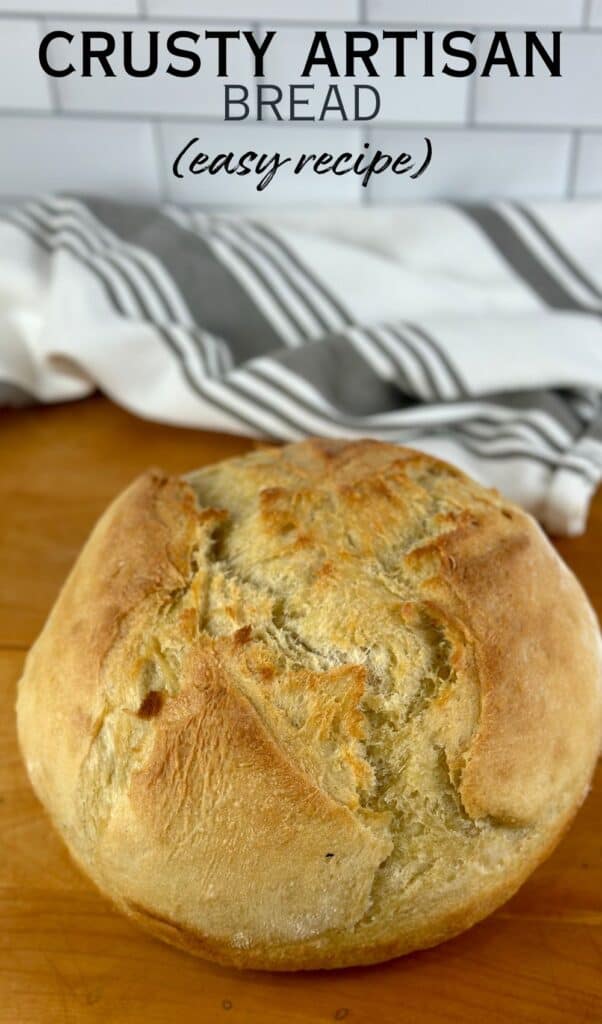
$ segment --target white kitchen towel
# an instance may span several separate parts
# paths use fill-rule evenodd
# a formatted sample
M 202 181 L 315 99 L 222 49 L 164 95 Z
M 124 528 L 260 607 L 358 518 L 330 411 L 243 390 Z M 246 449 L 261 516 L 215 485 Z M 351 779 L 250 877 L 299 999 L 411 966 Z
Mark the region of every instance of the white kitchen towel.
M 140 416 L 170 423 L 287 440 L 310 434 L 349 437 L 371 436 L 416 446 L 455 463 L 526 507 L 554 534 L 575 534 L 584 530 L 589 502 L 602 473 L 602 203 L 580 201 L 539 204 L 494 203 L 483 205 L 446 204 L 229 215 L 121 204 L 107 200 L 49 196 L 6 211 L 0 216 L 0 403 L 80 399 L 98 389 Z

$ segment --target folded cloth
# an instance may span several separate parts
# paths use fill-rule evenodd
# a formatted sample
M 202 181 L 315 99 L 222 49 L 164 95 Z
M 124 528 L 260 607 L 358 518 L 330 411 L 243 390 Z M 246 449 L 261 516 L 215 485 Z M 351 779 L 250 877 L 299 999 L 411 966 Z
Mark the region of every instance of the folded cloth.
M 575 535 L 585 528 L 588 505 L 602 472 L 602 202 L 466 205 L 446 204 L 229 215 L 121 204 L 109 200 L 48 197 L 3 212 L 0 222 L 0 402 L 55 402 L 84 397 L 97 388 L 137 415 L 169 423 L 283 439 L 312 434 L 348 437 L 371 436 L 415 446 L 452 461 L 483 482 L 494 485 L 535 514 L 550 532 Z

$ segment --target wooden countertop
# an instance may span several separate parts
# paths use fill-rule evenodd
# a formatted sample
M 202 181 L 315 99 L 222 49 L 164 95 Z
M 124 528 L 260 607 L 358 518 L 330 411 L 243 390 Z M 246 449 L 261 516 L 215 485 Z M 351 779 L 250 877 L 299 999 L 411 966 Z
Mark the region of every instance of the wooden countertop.
M 26 651 L 40 629 L 58 589 L 95 519 L 114 495 L 138 472 L 154 463 L 176 473 L 247 450 L 252 443 L 243 439 L 145 424 L 99 398 L 67 406 L 0 413 L 0 755 L 0 1023 L 5 1024 L 169 1024 L 173 1022 L 283 1024 L 345 1020 L 350 1024 L 437 1022 L 488 1024 L 592 1022 L 602 1020 L 602 771 L 574 826 L 555 853 L 499 912 L 464 935 L 437 948 L 371 968 L 289 975 L 232 972 L 189 957 L 145 936 L 102 899 L 74 866 L 30 790 L 17 750 L 14 717 L 15 686 Z M 594 503 L 587 535 L 557 545 L 583 582 L 598 611 L 602 614 L 602 492 Z

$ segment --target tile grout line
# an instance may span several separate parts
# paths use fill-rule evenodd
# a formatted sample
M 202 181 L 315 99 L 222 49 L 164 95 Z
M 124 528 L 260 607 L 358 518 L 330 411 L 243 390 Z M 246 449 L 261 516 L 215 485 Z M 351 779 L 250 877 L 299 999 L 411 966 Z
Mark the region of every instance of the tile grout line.
M 51 113 L 55 115 L 61 113 L 62 104 L 61 103 L 60 93 L 57 80 L 52 76 L 45 76 L 48 88 L 48 91 L 51 102 Z M 48 23 L 46 18 L 42 17 L 36 20 L 36 25 L 38 32 L 38 41 L 41 45 L 42 39 L 48 30 Z M 0 106 L 0 113 L 4 112 Z
M 566 194 L 568 198 L 573 198 L 575 194 L 577 179 L 578 165 L 580 153 L 582 136 L 580 131 L 574 131 L 571 136 L 569 147 L 569 152 L 567 172 L 567 181 Z
M 475 75 L 471 75 L 468 80 L 466 103 L 466 125 L 471 128 L 474 128 L 476 117 L 477 93 L 477 81 Z M 478 31 L 472 26 L 469 31 L 474 32 L 476 37 L 475 55 L 478 62 L 480 47 Z
M 359 134 L 361 147 L 365 144 L 369 146 L 373 143 L 372 126 L 369 124 L 362 124 Z M 366 24 L 368 20 L 367 11 L 367 0 L 358 0 L 356 15 L 357 24 L 361 25 Z M 359 205 L 362 207 L 369 205 L 370 201 L 369 189 L 360 187 L 359 194 Z
M 165 162 L 164 158 L 165 156 L 161 126 L 161 121 L 155 120 L 147 123 L 151 132 L 153 150 L 157 167 L 157 176 L 159 187 L 159 200 L 162 204 L 167 201 L 167 183 Z
M 365 142 L 369 147 L 373 142 L 372 128 L 366 124 L 360 130 L 360 138 L 362 146 Z M 363 188 L 360 184 L 359 199 L 360 205 L 363 207 L 370 204 L 370 195 L 369 188 Z
M 204 15 L 203 22 L 235 26 L 252 21 L 263 26 L 282 28 L 312 28 L 321 27 L 343 30 L 351 24 L 361 26 L 362 19 L 352 22 L 347 19 L 325 17 L 319 20 L 266 18 L 239 19 L 232 16 Z M 560 22 L 531 24 L 517 23 L 499 25 L 498 23 L 477 24 L 476 32 L 504 31 L 509 33 L 533 30 L 544 32 L 560 30 L 565 34 L 602 34 L 602 26 L 585 24 L 565 25 Z M 101 22 L 129 22 L 139 20 L 144 11 L 139 9 L 138 13 L 122 14 L 97 12 L 93 15 L 82 13 L 74 15 L 73 11 L 57 10 L 44 14 L 48 22 L 67 19 L 75 25 L 89 23 L 92 18 Z M 192 15 L 152 15 L 145 16 L 156 24 L 190 26 Z M 380 22 L 364 20 L 366 27 L 378 31 L 388 27 L 403 29 L 417 29 L 417 22 L 384 20 Z M 420 30 L 451 31 L 458 29 L 470 29 L 470 22 L 448 22 L 442 21 L 420 25 Z M 36 21 L 36 12 L 0 11 L 0 20 Z M 143 6 L 147 0 L 138 0 Z
M 465 130 L 469 127 L 471 132 L 485 132 L 547 134 L 560 134 L 583 130 L 593 134 L 602 134 L 602 124 L 575 123 L 545 124 L 534 122 L 512 122 L 480 121 L 472 123 L 468 126 L 466 120 L 449 121 L 421 120 L 414 121 L 383 119 L 372 122 L 372 129 L 416 129 L 421 127 L 453 133 Z M 146 123 L 156 122 L 160 123 L 187 124 L 196 122 L 206 125 L 224 125 L 223 118 L 217 114 L 156 113 L 115 110 L 81 109 L 68 109 L 61 107 L 57 112 L 60 116 L 57 120 L 93 120 L 108 122 L 116 121 Z M 0 107 L 0 118 L 46 118 L 53 121 L 53 112 L 43 107 L 17 108 L 19 107 Z M 330 121 L 305 123 L 304 128 L 313 128 L 318 131 L 347 131 L 354 122 Z M 294 131 L 297 126 L 291 125 L 289 130 Z
M 582 15 L 582 27 L 587 28 L 591 28 L 590 24 L 591 16 L 593 12 L 593 0 L 584 0 L 584 3 Z

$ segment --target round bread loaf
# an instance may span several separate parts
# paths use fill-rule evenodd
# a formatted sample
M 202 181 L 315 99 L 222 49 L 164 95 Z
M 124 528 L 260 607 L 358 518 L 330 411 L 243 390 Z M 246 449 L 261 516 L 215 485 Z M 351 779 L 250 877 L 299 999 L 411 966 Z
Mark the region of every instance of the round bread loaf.
M 27 661 L 17 700 L 20 742 L 33 785 L 79 865 L 116 904 L 153 933 L 196 954 L 227 964 L 264 969 L 322 968 L 378 961 L 439 942 L 468 927 L 507 899 L 552 849 L 587 793 L 601 734 L 601 661 L 598 625 L 582 589 L 530 517 L 450 466 L 414 451 L 371 441 L 352 443 L 314 440 L 263 450 L 195 472 L 185 480 L 153 471 L 141 477 L 109 508 L 90 537 Z

